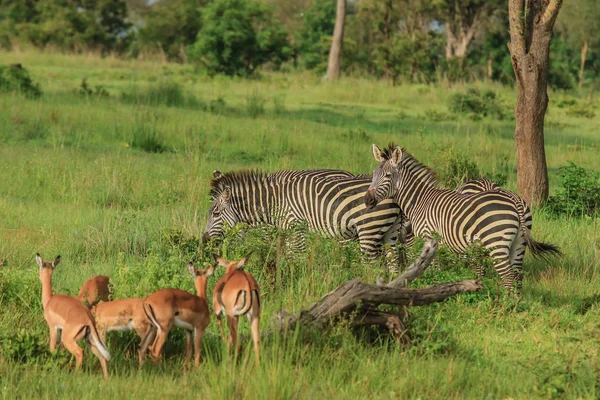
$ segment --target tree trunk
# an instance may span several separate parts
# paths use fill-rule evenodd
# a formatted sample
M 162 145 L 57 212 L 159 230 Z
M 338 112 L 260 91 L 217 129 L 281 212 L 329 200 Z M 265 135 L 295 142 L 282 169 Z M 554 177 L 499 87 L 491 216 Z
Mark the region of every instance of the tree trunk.
M 584 72 L 588 49 L 588 45 L 587 41 L 584 41 L 583 46 L 581 52 L 581 57 L 579 75 L 579 87 L 582 87 L 584 83 Z
M 340 65 L 342 49 L 345 20 L 345 0 L 337 0 L 337 7 L 336 18 L 332 41 L 329 55 L 327 73 L 327 80 L 338 80 L 340 73 Z
M 515 108 L 516 125 L 515 134 L 517 153 L 517 182 L 519 194 L 532 206 L 537 206 L 545 202 L 549 192 L 547 168 L 544 145 L 544 120 L 548 102 L 547 90 L 548 80 L 549 48 L 554 24 L 563 0 L 533 0 L 526 2 L 519 0 L 508 0 L 511 41 L 508 45 L 517 82 L 517 100 Z M 528 16 L 524 20 L 523 15 Z
M 491 57 L 489 57 L 487 61 L 487 78 L 490 83 L 493 79 L 493 61 Z

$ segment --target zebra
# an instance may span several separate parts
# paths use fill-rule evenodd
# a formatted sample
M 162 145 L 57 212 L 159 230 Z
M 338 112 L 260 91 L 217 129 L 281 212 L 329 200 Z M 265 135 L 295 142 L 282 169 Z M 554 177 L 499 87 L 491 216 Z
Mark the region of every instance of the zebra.
M 434 172 L 422 164 L 402 148 L 391 144 L 383 151 L 373 144 L 373 155 L 380 164 L 374 171 L 372 182 L 365 195 L 365 203 L 369 208 L 374 207 L 381 201 L 392 198 L 401 208 L 411 222 L 414 234 L 428 237 L 435 232 L 439 233 L 450 249 L 457 253 L 464 253 L 470 244 L 479 242 L 490 251 L 490 255 L 494 260 L 494 265 L 502 280 L 504 286 L 509 290 L 519 294 L 522 281 L 522 262 L 526 246 L 530 248 L 534 256 L 544 258 L 546 253 L 560 255 L 559 249 L 553 245 L 534 241 L 529 229 L 519 216 L 519 211 L 513 198 L 501 190 L 486 191 L 475 193 L 461 193 L 451 190 L 438 188 Z
M 224 223 L 233 226 L 243 222 L 251 226 L 266 225 L 295 230 L 297 239 L 293 246 L 296 251 L 305 251 L 305 230 L 312 231 L 329 238 L 340 238 L 346 241 L 359 241 L 361 253 L 371 261 L 379 256 L 383 245 L 390 245 L 395 252 L 395 245 L 399 238 L 403 221 L 400 208 L 391 200 L 386 200 L 368 211 L 362 199 L 371 182 L 370 176 L 357 178 L 349 172 L 336 170 L 285 170 L 269 174 L 262 172 L 248 170 L 223 174 L 215 170 L 210 192 L 212 202 L 204 232 L 203 241 L 213 238 L 221 239 L 224 235 Z

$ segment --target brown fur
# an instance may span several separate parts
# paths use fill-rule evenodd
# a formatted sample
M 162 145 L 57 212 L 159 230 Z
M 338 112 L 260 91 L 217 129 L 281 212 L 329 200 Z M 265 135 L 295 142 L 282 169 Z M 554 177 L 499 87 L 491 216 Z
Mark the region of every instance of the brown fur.
M 107 302 L 103 302 L 94 307 L 92 310 L 101 339 L 105 342 L 106 333 L 111 330 L 119 330 L 123 331 L 130 330 L 135 330 L 140 338 L 145 338 L 148 333 L 151 326 L 150 321 L 146 315 L 143 307 L 144 299 L 138 298 L 129 298 L 127 299 L 121 299 Z M 138 349 L 138 358 L 140 365 L 143 363 L 143 354 Z
M 95 306 L 101 301 L 108 302 L 111 296 L 110 283 L 110 278 L 107 276 L 96 276 L 84 282 L 78 295 L 78 299 L 88 306 L 90 309 Z
M 55 351 L 58 335 L 58 330 L 61 330 L 61 342 L 69 352 L 76 357 L 76 370 L 80 369 L 83 359 L 83 351 L 77 342 L 85 338 L 89 341 L 92 352 L 99 358 L 105 379 L 109 378 L 106 362 L 110 359 L 110 355 L 98 333 L 94 320 L 89 310 L 83 303 L 73 296 L 52 293 L 52 276 L 54 269 L 60 261 L 60 255 L 53 261 L 43 261 L 38 253 L 36 258 L 39 268 L 39 277 L 42 283 L 42 301 L 44 312 L 44 317 L 49 327 L 50 337 L 50 352 Z
M 144 300 L 144 310 L 152 325 L 150 330 L 142 340 L 140 352 L 144 354 L 153 340 L 151 353 L 155 360 L 159 359 L 170 330 L 173 326 L 178 324 L 186 330 L 186 359 L 191 361 L 192 353 L 192 332 L 194 345 L 194 362 L 197 367 L 201 360 L 201 343 L 204 332 L 210 321 L 210 315 L 206 298 L 207 279 L 212 274 L 214 266 L 204 271 L 196 270 L 190 262 L 188 266 L 194 278 L 197 296 L 178 289 L 163 289 L 153 293 Z
M 228 346 L 233 345 L 237 352 L 237 342 L 239 316 L 246 315 L 250 322 L 256 360 L 260 362 L 260 341 L 259 334 L 260 312 L 260 297 L 258 285 L 252 275 L 242 270 L 241 269 L 247 261 L 248 256 L 238 261 L 229 261 L 219 257 L 215 256 L 217 263 L 225 267 L 226 272 L 216 285 L 213 294 L 213 309 L 223 338 L 225 341 L 225 336 L 221 320 L 223 314 L 227 315 L 227 321 L 229 332 Z

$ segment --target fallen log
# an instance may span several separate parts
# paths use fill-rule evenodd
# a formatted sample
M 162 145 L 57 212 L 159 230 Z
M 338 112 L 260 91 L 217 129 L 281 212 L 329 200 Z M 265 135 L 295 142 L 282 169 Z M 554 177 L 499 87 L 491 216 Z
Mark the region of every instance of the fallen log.
M 320 328 L 324 327 L 341 319 L 348 320 L 352 326 L 379 326 L 387 329 L 395 340 L 399 343 L 408 343 L 403 319 L 396 313 L 378 310 L 378 306 L 383 304 L 407 307 L 412 306 L 421 306 L 442 301 L 454 295 L 461 293 L 476 292 L 481 289 L 483 283 L 479 280 L 466 280 L 458 282 L 441 283 L 424 288 L 414 289 L 406 288 L 412 281 L 422 275 L 434 258 L 437 248 L 437 243 L 434 239 L 426 242 L 420 256 L 397 278 L 385 285 L 379 282 L 375 284 L 364 283 L 357 279 L 348 281 L 324 296 L 318 301 L 294 314 L 290 314 L 283 310 L 276 315 L 276 329 L 281 332 L 295 328 L 298 324 Z

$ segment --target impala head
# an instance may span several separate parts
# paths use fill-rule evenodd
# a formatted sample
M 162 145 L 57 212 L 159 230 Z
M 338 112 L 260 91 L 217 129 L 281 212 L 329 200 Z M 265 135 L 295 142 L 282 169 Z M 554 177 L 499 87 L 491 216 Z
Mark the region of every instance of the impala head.
M 365 195 L 365 206 L 370 209 L 374 207 L 381 201 L 389 198 L 393 198 L 396 193 L 401 176 L 400 169 L 398 168 L 399 164 L 402 159 L 403 151 L 400 147 L 391 144 L 383 152 L 374 143 L 372 146 L 374 158 L 381 164 L 373 171 L 372 181 Z
M 226 273 L 233 271 L 242 269 L 246 263 L 251 254 L 252 253 L 250 253 L 246 255 L 246 256 L 239 260 L 235 261 L 230 261 L 216 255 L 213 255 L 214 258 L 218 265 L 225 267 L 226 271 Z
M 212 204 L 209 210 L 206 227 L 205 227 L 201 243 L 205 243 L 212 238 L 216 238 L 220 239 L 224 237 L 224 223 L 227 222 L 230 226 L 234 226 L 239 222 L 237 218 L 238 214 L 232 204 L 232 192 L 231 187 L 222 182 L 224 175 L 220 172 L 216 170 L 212 172 L 214 178 L 211 182 L 211 196 Z
M 36 259 L 39 269 L 39 277 L 41 281 L 45 277 L 51 277 L 54 269 L 59 263 L 62 257 L 59 255 L 52 261 L 44 261 L 38 252 L 36 255 Z
M 190 261 L 188 264 L 188 270 L 192 276 L 194 280 L 198 279 L 199 278 L 207 278 L 213 274 L 215 267 L 216 266 L 211 266 L 208 268 L 204 270 L 200 270 L 195 268 L 194 264 Z

